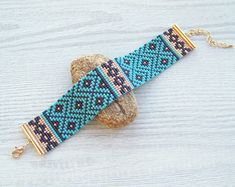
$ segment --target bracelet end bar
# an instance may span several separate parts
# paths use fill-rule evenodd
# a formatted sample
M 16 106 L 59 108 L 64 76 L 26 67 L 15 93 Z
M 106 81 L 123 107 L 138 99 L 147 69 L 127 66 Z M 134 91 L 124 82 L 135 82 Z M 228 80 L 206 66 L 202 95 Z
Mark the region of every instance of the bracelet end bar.
M 196 46 L 185 34 L 175 23 L 172 27 L 173 30 L 178 33 L 178 35 L 189 45 L 187 46 L 191 46 L 189 47 L 193 49 L 196 48 Z
M 41 148 L 34 136 L 31 132 L 29 128 L 28 129 L 28 124 L 23 124 L 20 126 L 22 130 L 26 136 L 28 140 L 32 143 L 35 148 L 40 156 L 44 154 L 45 154 L 44 150 Z

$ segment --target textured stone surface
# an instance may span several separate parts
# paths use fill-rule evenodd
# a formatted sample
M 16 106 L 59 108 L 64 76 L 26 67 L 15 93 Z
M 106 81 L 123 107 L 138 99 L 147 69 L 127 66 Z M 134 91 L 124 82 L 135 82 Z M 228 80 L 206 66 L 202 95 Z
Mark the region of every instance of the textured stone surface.
M 118 99 L 105 109 L 99 113 L 95 120 L 97 120 L 104 125 L 109 128 L 118 128 L 127 125 L 132 122 L 135 118 L 137 114 L 137 103 L 134 95 L 133 92 L 131 92 L 123 96 Z M 96 54 L 97 55 L 84 56 L 77 59 L 72 62 L 71 67 L 72 82 L 75 83 L 83 76 L 88 72 L 93 69 L 97 66 L 106 61 L 110 59 L 102 55 Z

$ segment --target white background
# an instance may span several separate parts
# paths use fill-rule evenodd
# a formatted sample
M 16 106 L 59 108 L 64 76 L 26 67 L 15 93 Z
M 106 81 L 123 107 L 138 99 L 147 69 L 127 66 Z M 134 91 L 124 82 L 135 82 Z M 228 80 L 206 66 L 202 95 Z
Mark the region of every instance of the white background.
M 127 127 L 117 130 L 107 129 L 93 122 L 82 130 L 75 136 L 44 157 L 39 157 L 33 149 L 27 149 L 27 153 L 19 160 L 13 160 L 10 156 L 10 148 L 24 143 L 23 135 L 18 127 L 19 123 L 27 122 L 46 108 L 68 89 L 71 87 L 70 62 L 81 55 L 99 53 L 113 58 L 130 52 L 176 23 L 185 31 L 195 27 L 202 27 L 212 32 L 215 38 L 235 43 L 235 0 L 199 0 L 195 1 L 181 0 L 177 1 L 153 0 L 142 1 L 130 0 L 101 0 L 97 1 L 93 0 L 80 1 L 76 0 L 0 0 L 0 7 L 0 186 L 4 187 L 13 186 L 41 187 L 50 186 L 64 187 L 77 186 L 154 186 L 167 187 L 188 186 L 203 187 L 207 186 L 216 187 L 230 187 L 235 186 L 235 60 L 234 49 L 215 49 L 208 46 L 203 37 L 194 37 L 197 49 L 171 68 L 166 71 L 157 78 L 135 91 L 139 107 L 139 114 L 135 122 Z

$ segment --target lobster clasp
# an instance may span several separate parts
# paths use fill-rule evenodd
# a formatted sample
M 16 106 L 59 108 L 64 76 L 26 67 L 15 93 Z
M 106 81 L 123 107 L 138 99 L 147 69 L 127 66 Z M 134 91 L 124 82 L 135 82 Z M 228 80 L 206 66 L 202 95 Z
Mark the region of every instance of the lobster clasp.
M 16 145 L 11 154 L 13 158 L 17 159 L 18 158 L 23 154 L 26 148 L 26 146 L 31 142 L 27 141 L 27 143 L 25 145 L 17 147 Z
M 12 152 L 12 157 L 14 158 L 18 158 L 24 153 L 25 147 L 26 146 L 21 146 L 19 147 L 15 146 L 14 150 Z

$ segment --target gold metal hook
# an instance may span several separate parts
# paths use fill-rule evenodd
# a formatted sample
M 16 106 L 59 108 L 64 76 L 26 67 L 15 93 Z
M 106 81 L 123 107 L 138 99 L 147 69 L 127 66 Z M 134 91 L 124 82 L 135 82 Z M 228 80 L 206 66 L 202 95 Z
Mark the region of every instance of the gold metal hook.
M 26 143 L 25 144 L 25 145 L 17 147 L 16 145 L 11 154 L 14 159 L 16 159 L 20 157 L 24 152 L 27 146 L 30 142 L 28 139 Z

